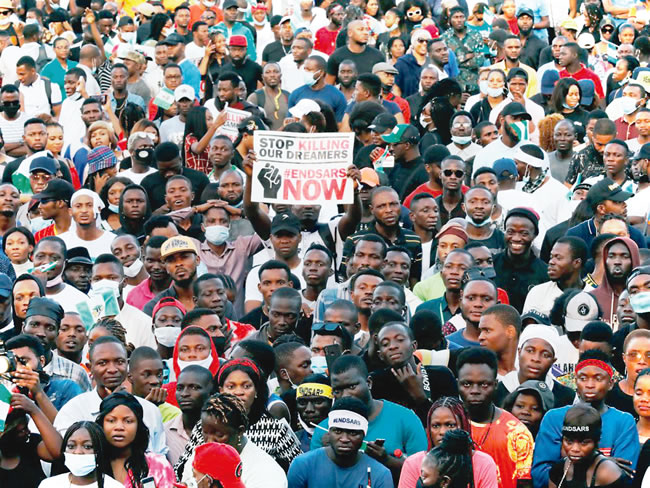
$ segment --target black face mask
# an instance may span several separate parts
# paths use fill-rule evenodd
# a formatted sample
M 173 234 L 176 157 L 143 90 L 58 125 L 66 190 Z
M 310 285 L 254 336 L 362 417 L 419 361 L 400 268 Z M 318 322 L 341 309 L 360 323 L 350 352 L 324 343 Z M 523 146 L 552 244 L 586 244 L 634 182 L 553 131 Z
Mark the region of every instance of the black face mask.
M 219 356 L 223 356 L 224 353 L 226 348 L 226 342 L 227 338 L 223 336 L 221 337 L 212 337 L 212 341 Z
M 135 154 L 136 159 L 141 162 L 148 165 L 153 161 L 153 156 L 154 152 L 152 148 L 144 148 L 136 151 Z
M 12 118 L 16 116 L 20 110 L 20 105 L 19 103 L 13 104 L 3 104 L 2 109 L 9 118 Z

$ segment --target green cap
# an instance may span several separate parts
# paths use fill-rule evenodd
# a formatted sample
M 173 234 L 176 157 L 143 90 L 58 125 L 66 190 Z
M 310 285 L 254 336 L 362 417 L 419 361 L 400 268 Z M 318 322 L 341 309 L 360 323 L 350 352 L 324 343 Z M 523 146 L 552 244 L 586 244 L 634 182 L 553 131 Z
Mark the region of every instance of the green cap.
M 389 135 L 382 135 L 382 140 L 388 143 L 399 143 L 416 142 L 419 138 L 420 134 L 416 127 L 412 125 L 408 124 L 397 124 Z

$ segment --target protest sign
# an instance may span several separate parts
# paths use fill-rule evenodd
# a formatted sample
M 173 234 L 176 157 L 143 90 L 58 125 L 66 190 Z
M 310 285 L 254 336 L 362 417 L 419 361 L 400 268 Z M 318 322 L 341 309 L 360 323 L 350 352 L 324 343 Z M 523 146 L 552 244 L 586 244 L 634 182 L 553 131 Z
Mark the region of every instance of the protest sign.
M 251 116 L 250 112 L 232 108 L 227 106 L 224 110 L 226 111 L 227 118 L 224 124 L 217 131 L 218 134 L 224 135 L 231 139 L 234 143 L 238 136 L 238 126 L 241 121 Z
M 347 178 L 347 168 L 352 163 L 354 140 L 354 133 L 327 133 L 313 134 L 291 133 L 272 131 L 254 131 L 254 148 L 257 158 L 253 168 L 252 183 L 252 200 L 258 202 L 306 205 L 321 204 L 328 201 L 344 204 L 352 204 L 354 197 L 353 181 Z

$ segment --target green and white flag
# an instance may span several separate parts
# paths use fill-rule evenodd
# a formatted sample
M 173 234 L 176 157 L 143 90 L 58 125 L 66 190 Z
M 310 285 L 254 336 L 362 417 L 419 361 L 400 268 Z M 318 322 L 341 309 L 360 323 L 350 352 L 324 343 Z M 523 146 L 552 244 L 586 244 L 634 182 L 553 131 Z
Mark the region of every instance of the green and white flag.
M 10 402 L 12 394 L 4 385 L 0 384 L 0 432 L 3 432 L 5 428 L 5 422 L 10 409 Z
M 29 176 L 30 176 L 30 165 L 33 159 L 44 156 L 51 157 L 51 153 L 49 151 L 45 150 L 34 153 L 32 156 L 27 157 L 22 161 L 17 170 L 13 173 L 11 177 L 13 185 L 23 194 L 31 195 L 33 193 L 31 187 Z
M 102 318 L 106 317 L 110 317 L 118 315 L 120 311 L 117 297 L 112 289 L 107 288 L 103 288 L 92 294 L 87 301 L 77 304 L 76 307 L 81 319 L 87 330 L 90 330 L 95 323 Z

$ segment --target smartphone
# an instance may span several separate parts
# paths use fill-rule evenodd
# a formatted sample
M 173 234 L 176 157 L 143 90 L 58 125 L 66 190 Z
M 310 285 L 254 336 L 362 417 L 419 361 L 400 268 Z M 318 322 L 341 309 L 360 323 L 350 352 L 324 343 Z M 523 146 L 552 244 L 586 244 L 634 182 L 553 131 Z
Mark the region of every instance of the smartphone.
M 143 488 L 156 488 L 156 484 L 154 478 L 150 476 L 149 477 L 142 479 L 141 483 Z
M 328 369 L 328 371 L 332 371 L 332 366 L 336 359 L 341 356 L 343 352 L 340 344 L 330 344 L 332 345 L 325 346 L 324 349 L 326 357 L 326 361 Z
M 383 447 L 385 442 L 385 439 L 384 439 L 378 438 L 380 439 L 376 439 L 375 442 L 378 446 Z
M 101 101 L 102 105 L 105 105 L 107 102 L 108 98 L 107 94 L 102 94 L 101 97 Z

